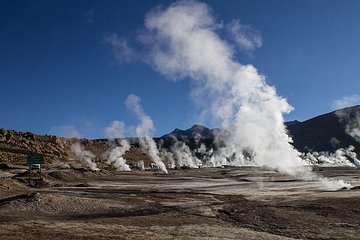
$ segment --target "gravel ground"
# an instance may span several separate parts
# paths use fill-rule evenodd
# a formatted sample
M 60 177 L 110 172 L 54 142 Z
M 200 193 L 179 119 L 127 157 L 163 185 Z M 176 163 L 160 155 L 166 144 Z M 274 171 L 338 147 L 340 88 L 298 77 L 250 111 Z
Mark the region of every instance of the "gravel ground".
M 148 171 L 118 172 L 84 172 L 72 170 L 63 170 L 49 169 L 45 171 L 45 180 L 39 187 L 31 188 L 26 185 L 26 174 L 14 171 L 2 172 L 0 182 L 0 239 L 289 239 L 360 239 L 360 189 L 333 191 L 325 191 L 317 181 L 307 181 L 279 174 L 271 170 L 257 167 L 242 167 L 240 168 L 226 168 L 171 170 L 167 176 Z M 320 174 L 349 182 L 353 185 L 360 184 L 360 170 L 351 168 L 321 168 Z

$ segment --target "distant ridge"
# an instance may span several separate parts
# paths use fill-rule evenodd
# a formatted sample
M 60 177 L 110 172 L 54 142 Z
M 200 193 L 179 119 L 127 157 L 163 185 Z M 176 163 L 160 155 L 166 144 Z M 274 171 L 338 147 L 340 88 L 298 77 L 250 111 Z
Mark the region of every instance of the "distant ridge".
M 345 131 L 347 124 L 354 120 L 356 113 L 360 115 L 360 105 L 345 108 L 321 115 L 315 117 L 305 121 L 290 125 L 288 125 L 288 130 L 294 141 L 295 148 L 302 152 L 313 151 L 326 151 L 333 152 L 340 148 L 345 148 L 352 144 L 355 148 L 358 155 L 360 152 L 360 143 L 350 136 Z M 348 118 L 339 118 L 338 114 L 345 114 Z
M 195 124 L 190 128 L 186 130 L 181 130 L 176 128 L 174 131 L 161 137 L 162 138 L 164 139 L 169 138 L 177 138 L 178 140 L 191 139 L 198 139 L 196 138 L 203 139 L 214 139 L 214 136 L 213 131 L 203 125 Z
M 292 120 L 294 121 L 289 121 L 284 123 L 286 127 L 287 126 L 288 127 L 296 124 L 301 123 L 301 122 L 297 120 Z
M 360 105 L 358 105 L 323 114 L 302 122 L 296 121 L 285 122 L 289 134 L 292 138 L 294 147 L 301 152 L 320 151 L 334 152 L 340 148 L 346 148 L 351 145 L 355 147 L 355 151 L 360 157 L 360 143 L 358 142 L 346 132 L 348 124 L 358 127 L 360 123 L 354 121 L 360 121 Z M 98 139 L 92 140 L 71 138 L 70 139 L 52 136 L 34 134 L 29 132 L 19 132 L 12 130 L 0 129 L 0 161 L 6 161 L 10 163 L 24 162 L 27 153 L 38 153 L 46 155 L 47 159 L 52 161 L 57 159 L 68 160 L 72 158 L 70 149 L 71 143 L 79 141 L 91 151 L 100 156 L 108 147 L 108 139 Z M 158 145 L 165 148 L 171 148 L 176 141 L 183 141 L 193 150 L 198 148 L 202 144 L 209 148 L 215 148 L 219 146 L 214 143 L 214 133 L 221 131 L 221 128 L 210 129 L 201 125 L 197 124 L 186 130 L 176 129 L 170 133 L 158 138 L 154 138 Z M 126 156 L 130 159 L 134 159 L 140 154 L 143 159 L 147 158 L 139 153 L 139 138 L 127 138 L 134 150 Z
M 308 120 L 301 122 L 296 120 L 287 122 L 285 122 L 286 127 L 288 128 L 289 134 L 293 139 L 293 144 L 295 148 L 301 152 L 316 151 L 324 151 L 333 152 L 340 148 L 346 148 L 351 145 L 355 147 L 355 152 L 360 156 L 360 143 L 350 136 L 345 131 L 347 124 L 355 118 L 356 114 L 360 114 L 360 105 L 341 109 L 317 116 Z M 202 141 L 206 140 L 207 143 L 214 138 L 214 132 L 221 129 L 210 129 L 201 125 L 197 124 L 186 130 L 176 129 L 170 133 L 163 136 L 159 139 L 170 139 L 176 137 L 177 140 L 181 140 L 192 144 L 200 135 Z M 339 118 L 339 114 L 347 115 L 344 119 Z

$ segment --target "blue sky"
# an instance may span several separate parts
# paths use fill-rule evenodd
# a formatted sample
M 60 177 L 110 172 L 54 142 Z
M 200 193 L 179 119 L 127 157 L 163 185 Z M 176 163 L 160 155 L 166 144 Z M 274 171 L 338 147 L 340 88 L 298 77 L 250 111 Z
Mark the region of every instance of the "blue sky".
M 9 1 L 0 1 L 0 128 L 30 131 L 42 134 L 67 134 L 75 129 L 82 137 L 95 138 L 104 137 L 104 129 L 114 120 L 124 121 L 127 126 L 135 125 L 136 121 L 123 104 L 129 94 L 135 94 L 141 97 L 144 110 L 153 119 L 156 130 L 155 135 L 159 136 L 171 131 L 175 128 L 187 128 L 198 122 L 198 113 L 190 96 L 190 83 L 186 81 L 171 82 L 136 57 L 130 61 L 119 62 L 114 59 L 112 49 L 106 42 L 106 37 L 115 33 L 128 41 L 129 47 L 136 49 L 139 45 L 137 38 L 142 29 L 145 14 L 158 5 L 168 6 L 172 1 Z M 250 53 L 239 48 L 235 57 L 242 63 L 252 64 L 267 77 L 267 82 L 276 87 L 279 95 L 286 97 L 295 110 L 290 114 L 285 116 L 286 120 L 303 120 L 333 110 L 336 99 L 353 99 L 347 104 L 359 104 L 360 77 L 360 1 L 268 1 L 205 1 L 213 10 L 215 16 L 219 22 L 229 22 L 233 19 L 238 19 L 260 32 L 262 36 L 262 46 Z M 216 127 L 205 121 L 209 127 Z

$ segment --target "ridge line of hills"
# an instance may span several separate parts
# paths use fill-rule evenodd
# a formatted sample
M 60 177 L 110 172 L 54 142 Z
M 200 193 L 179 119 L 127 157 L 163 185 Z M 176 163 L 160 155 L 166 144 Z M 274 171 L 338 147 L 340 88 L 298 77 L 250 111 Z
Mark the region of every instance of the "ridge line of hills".
M 301 122 L 297 120 L 285 122 L 289 135 L 292 137 L 294 147 L 301 152 L 318 151 L 318 152 L 322 151 L 333 152 L 340 148 L 346 148 L 351 145 L 355 147 L 355 152 L 360 155 L 360 143 L 348 134 L 346 133 L 346 129 L 349 124 L 354 121 L 358 121 L 357 126 L 360 126 L 360 105 L 339 109 L 328 113 L 322 114 Z M 175 137 L 179 140 L 183 141 L 187 141 L 190 143 L 200 136 L 202 140 L 213 140 L 215 136 L 215 132 L 219 130 L 219 128 L 210 129 L 197 123 L 190 128 L 185 130 L 176 129 L 170 133 L 164 135 L 159 139 L 167 139 Z
M 294 147 L 301 152 L 323 151 L 330 152 L 334 152 L 340 148 L 348 148 L 351 144 L 355 149 L 354 151 L 359 157 L 360 153 L 360 143 L 347 133 L 348 127 L 350 124 L 360 129 L 360 105 L 334 111 L 314 117 L 303 122 L 295 121 L 285 122 L 289 134 L 292 138 Z M 51 161 L 59 160 L 64 161 L 75 159 L 70 150 L 72 144 L 79 141 L 88 150 L 94 153 L 97 157 L 101 158 L 102 154 L 108 150 L 109 144 L 107 139 L 96 139 L 92 140 L 60 137 L 48 135 L 41 135 L 28 132 L 18 132 L 13 130 L 0 129 L 0 162 L 19 163 L 24 163 L 27 154 L 32 153 L 38 153 L 43 154 Z M 206 147 L 210 148 L 217 147 L 214 143 L 214 132 L 222 130 L 218 128 L 210 129 L 202 125 L 196 124 L 190 128 L 185 130 L 176 129 L 170 133 L 153 139 L 164 148 L 170 148 L 176 139 L 184 142 L 193 150 L 198 148 L 201 143 L 204 143 Z M 149 158 L 139 147 L 138 138 L 128 138 L 132 148 L 126 154 L 125 158 L 131 160 L 135 160 L 140 158 L 145 160 Z

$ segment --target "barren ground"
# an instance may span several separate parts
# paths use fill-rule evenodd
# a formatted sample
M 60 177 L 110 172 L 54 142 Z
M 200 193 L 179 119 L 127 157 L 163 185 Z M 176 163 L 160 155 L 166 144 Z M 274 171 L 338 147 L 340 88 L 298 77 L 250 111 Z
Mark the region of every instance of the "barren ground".
M 26 169 L 11 169 L 0 171 L 0 239 L 178 239 L 284 239 L 288 238 L 303 239 L 360 239 L 360 190 L 325 191 L 315 182 L 301 180 L 258 167 L 243 167 L 239 168 L 226 168 L 171 170 L 167 176 L 150 171 L 116 172 L 84 172 L 73 170 L 61 170 L 49 169 L 45 170 L 45 182 L 42 187 L 30 188 L 23 181 L 20 173 Z M 355 185 L 360 185 L 360 170 L 349 168 L 325 168 L 318 172 L 323 175 L 342 179 Z

